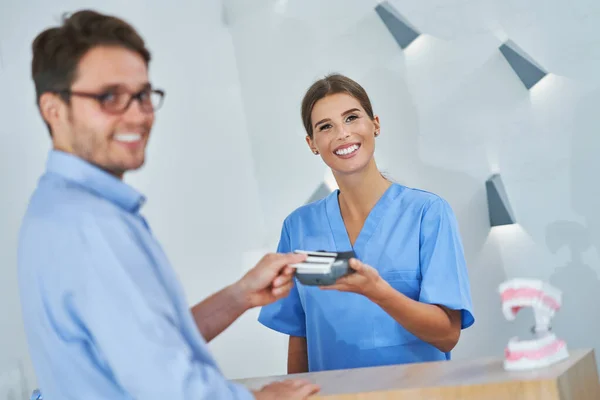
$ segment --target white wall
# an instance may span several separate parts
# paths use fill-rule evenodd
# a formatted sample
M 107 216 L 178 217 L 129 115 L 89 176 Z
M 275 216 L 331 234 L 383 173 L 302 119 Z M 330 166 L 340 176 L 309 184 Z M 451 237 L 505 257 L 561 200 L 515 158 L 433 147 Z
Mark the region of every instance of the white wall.
M 594 347 L 600 352 L 599 320 L 578 317 L 576 309 L 592 314 L 599 297 L 600 212 L 597 206 L 598 137 L 599 67 L 600 7 L 596 0 L 561 1 L 452 0 L 392 1 L 399 11 L 425 34 L 402 53 L 373 10 L 376 0 L 261 0 L 250 5 L 242 0 L 201 2 L 179 1 L 176 8 L 159 1 L 127 3 L 62 0 L 51 5 L 37 0 L 21 3 L 0 0 L 0 135 L 4 144 L 0 161 L 0 185 L 5 189 L 0 197 L 0 286 L 3 328 L 0 334 L 0 379 L 22 365 L 28 390 L 35 385 L 23 336 L 16 283 L 15 250 L 18 227 L 29 196 L 44 165 L 49 141 L 34 104 L 34 89 L 29 77 L 30 43 L 37 32 L 56 21 L 59 13 L 88 6 L 123 16 L 141 30 L 155 56 L 151 71 L 153 80 L 168 91 L 164 107 L 159 113 L 145 168 L 127 179 L 150 198 L 144 211 L 170 257 L 192 304 L 239 277 L 259 256 L 261 251 L 275 248 L 282 219 L 311 195 L 325 173 L 325 166 L 305 146 L 299 107 L 303 93 L 314 79 L 334 70 L 350 75 L 365 86 L 382 121 L 382 134 L 378 140 L 377 157 L 380 166 L 398 182 L 435 191 L 449 200 L 458 216 L 469 265 L 477 325 L 465 332 L 455 354 L 456 358 L 500 354 L 511 335 L 526 335 L 531 322 L 527 310 L 511 324 L 502 318 L 496 286 L 507 277 L 526 276 L 548 280 L 565 291 L 565 307 L 555 320 L 554 329 L 572 347 Z M 247 314 L 210 345 L 227 376 L 235 378 L 285 372 L 285 338 L 256 324 L 256 310 Z M 527 92 L 496 48 L 509 36 L 554 74 Z M 501 172 L 520 226 L 489 230 L 484 181 L 492 172 Z M 240 362 L 242 353 L 253 358 L 251 363 Z

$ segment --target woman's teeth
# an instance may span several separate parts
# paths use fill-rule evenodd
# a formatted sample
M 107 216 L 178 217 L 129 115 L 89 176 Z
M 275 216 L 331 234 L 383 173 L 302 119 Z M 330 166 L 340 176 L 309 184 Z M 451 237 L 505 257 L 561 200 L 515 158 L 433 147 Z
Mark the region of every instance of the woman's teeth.
M 125 133 L 127 134 L 116 134 L 115 136 L 115 140 L 128 143 L 135 142 L 141 140 L 142 136 L 141 134 L 129 133 Z
M 349 147 L 343 149 L 337 150 L 335 152 L 336 155 L 347 155 L 352 153 L 358 150 L 360 146 L 355 144 Z

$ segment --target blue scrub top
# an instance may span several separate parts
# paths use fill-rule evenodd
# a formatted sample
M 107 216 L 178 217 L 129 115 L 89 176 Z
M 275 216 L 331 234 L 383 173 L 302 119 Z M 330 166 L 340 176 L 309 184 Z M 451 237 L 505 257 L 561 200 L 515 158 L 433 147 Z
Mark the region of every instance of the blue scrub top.
M 284 220 L 278 251 L 311 250 L 345 251 L 353 249 L 358 259 L 378 270 L 381 276 L 395 289 L 412 299 L 426 303 L 443 305 L 451 309 L 461 310 L 462 318 L 461 328 L 465 329 L 474 323 L 468 275 L 456 219 L 448 203 L 437 195 L 421 190 L 410 188 L 393 183 L 370 212 L 352 248 L 340 211 L 337 190 L 322 200 L 300 207 Z M 261 309 L 259 320 L 263 325 L 287 335 L 306 337 L 310 372 L 316 371 L 442 360 L 450 359 L 450 355 L 421 340 L 405 329 L 377 305 L 364 296 L 353 293 L 321 290 L 317 287 L 306 286 L 296 281 L 289 296 Z

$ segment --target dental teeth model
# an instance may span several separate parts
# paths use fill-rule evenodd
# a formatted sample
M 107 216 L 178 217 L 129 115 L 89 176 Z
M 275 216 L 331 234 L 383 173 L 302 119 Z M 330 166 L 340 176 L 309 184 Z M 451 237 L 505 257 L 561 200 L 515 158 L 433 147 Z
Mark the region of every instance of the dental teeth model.
M 568 357 L 566 342 L 558 339 L 551 331 L 550 322 L 562 304 L 562 291 L 542 281 L 530 279 L 514 279 L 503 283 L 499 287 L 502 303 L 502 309 L 506 320 L 514 320 L 519 310 L 525 307 L 531 307 L 534 313 L 535 325 L 532 329 L 535 339 L 531 340 L 518 340 L 518 338 L 511 338 L 505 350 L 504 369 L 509 370 L 523 370 L 543 367 L 551 365 Z

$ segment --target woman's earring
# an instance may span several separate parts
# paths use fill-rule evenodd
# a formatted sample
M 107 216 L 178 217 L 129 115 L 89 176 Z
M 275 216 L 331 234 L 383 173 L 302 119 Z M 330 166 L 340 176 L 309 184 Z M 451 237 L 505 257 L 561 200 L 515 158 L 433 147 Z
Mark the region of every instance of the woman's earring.
M 316 156 L 317 155 L 320 153 L 316 150 L 313 150 L 313 152 Z
M 379 134 L 379 132 L 377 131 L 375 131 L 375 134 L 374 134 L 376 138 Z

